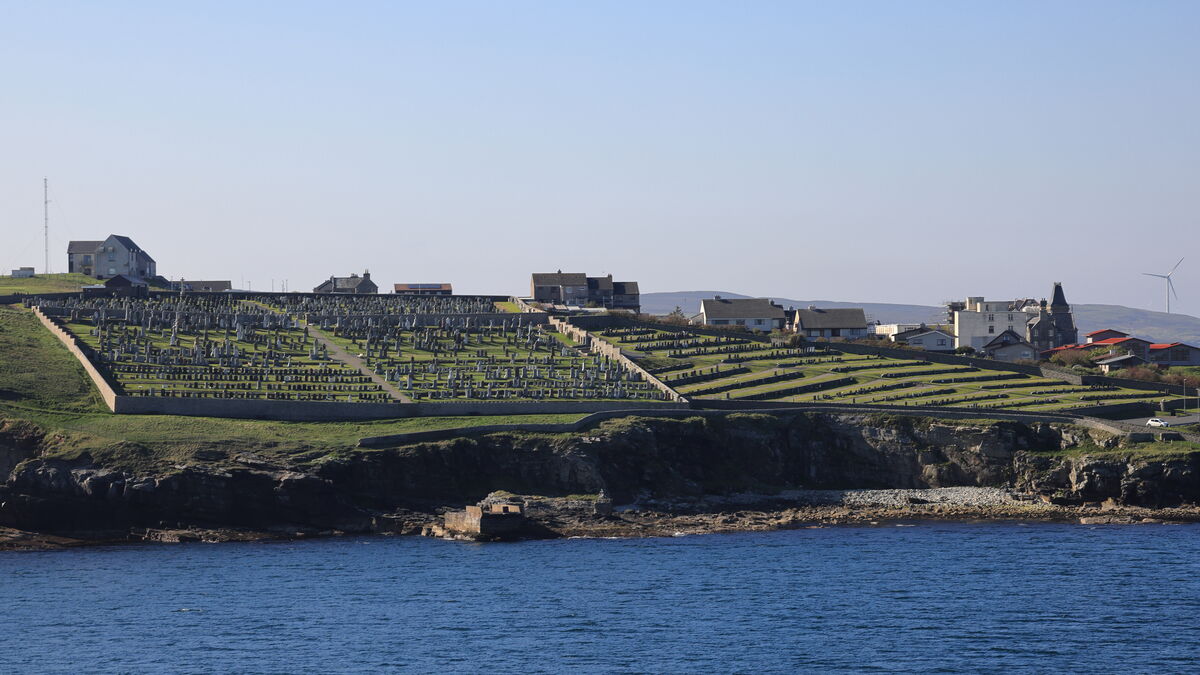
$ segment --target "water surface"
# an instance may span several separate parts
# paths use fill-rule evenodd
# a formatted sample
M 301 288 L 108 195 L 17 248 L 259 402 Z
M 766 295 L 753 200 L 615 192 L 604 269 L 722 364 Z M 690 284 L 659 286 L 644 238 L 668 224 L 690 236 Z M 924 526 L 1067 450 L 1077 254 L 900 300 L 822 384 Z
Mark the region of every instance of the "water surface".
M 1095 671 L 1194 672 L 1200 669 L 1200 527 L 940 523 L 905 527 L 839 528 L 642 540 L 574 540 L 478 545 L 417 538 L 353 538 L 283 543 L 154 545 L 0 554 L 1 671 L 211 671 L 634 672 Z

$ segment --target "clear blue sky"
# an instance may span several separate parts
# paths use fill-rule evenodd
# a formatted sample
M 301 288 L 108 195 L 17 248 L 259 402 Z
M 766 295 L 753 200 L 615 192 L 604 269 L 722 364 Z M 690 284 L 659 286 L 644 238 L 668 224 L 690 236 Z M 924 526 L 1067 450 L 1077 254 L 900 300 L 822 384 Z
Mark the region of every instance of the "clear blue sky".
M 813 299 L 928 303 L 969 295 L 1008 297 L 1047 294 L 1053 280 L 1066 282 L 1069 300 L 1162 308 L 1160 283 L 1138 273 L 1161 270 L 1190 254 L 1177 276 L 1181 311 L 1200 312 L 1200 2 L 632 2 L 224 3 L 4 2 L 0 11 L 0 265 L 41 264 L 41 178 L 52 180 L 52 267 L 64 271 L 66 239 L 128 234 L 154 255 L 165 275 L 250 281 L 257 290 L 287 277 L 293 289 L 308 289 L 327 276 L 369 268 L 380 283 L 450 281 L 462 292 L 521 292 L 531 271 L 576 270 L 640 280 L 643 291 L 709 289 Z

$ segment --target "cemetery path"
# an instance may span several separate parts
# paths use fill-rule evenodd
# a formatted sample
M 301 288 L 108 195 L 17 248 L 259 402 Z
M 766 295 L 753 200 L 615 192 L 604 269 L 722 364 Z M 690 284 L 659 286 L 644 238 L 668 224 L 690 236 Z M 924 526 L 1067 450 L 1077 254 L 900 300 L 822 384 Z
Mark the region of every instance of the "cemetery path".
M 413 401 L 399 390 L 395 385 L 370 369 L 362 359 L 339 346 L 322 331 L 311 324 L 307 324 L 309 330 L 314 337 L 324 343 L 332 357 L 357 369 L 370 377 L 372 381 L 380 386 L 393 398 L 404 403 L 412 403 Z

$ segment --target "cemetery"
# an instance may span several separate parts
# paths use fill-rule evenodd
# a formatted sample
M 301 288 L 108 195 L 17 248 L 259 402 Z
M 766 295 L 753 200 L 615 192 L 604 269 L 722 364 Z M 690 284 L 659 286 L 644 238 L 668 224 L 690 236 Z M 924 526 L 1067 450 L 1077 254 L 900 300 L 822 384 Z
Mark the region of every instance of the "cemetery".
M 590 353 L 547 324 L 546 315 L 513 313 L 490 296 L 249 294 L 171 294 L 140 298 L 76 297 L 31 299 L 29 303 L 80 343 L 83 353 L 119 396 L 137 397 L 377 404 L 488 401 L 664 401 L 668 396 L 643 378 L 642 373 L 606 356 Z
M 956 366 L 937 364 L 922 360 L 920 351 L 905 359 L 840 352 L 836 348 L 781 347 L 739 336 L 713 336 L 674 327 L 657 330 L 641 326 L 595 330 L 592 334 L 621 348 L 641 365 L 690 399 L 714 399 L 736 401 L 810 402 L 982 408 L 1014 408 L 1033 411 L 1062 411 L 1123 402 L 1146 402 L 1154 404 L 1173 397 L 1156 391 L 1123 389 L 1113 386 L 1074 385 L 1056 379 L 964 365 Z

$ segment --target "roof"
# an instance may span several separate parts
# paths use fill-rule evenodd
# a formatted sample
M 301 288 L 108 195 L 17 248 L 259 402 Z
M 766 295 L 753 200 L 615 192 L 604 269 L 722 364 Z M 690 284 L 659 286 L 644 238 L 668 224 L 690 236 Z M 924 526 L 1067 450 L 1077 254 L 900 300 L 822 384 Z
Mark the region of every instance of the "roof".
M 741 298 L 735 299 L 713 298 L 701 300 L 701 312 L 707 319 L 722 318 L 762 318 L 783 319 L 786 315 L 782 307 L 765 298 Z
M 1006 329 L 983 346 L 984 350 L 994 349 L 1014 345 L 1022 345 L 1032 349 L 1034 347 L 1013 330 Z
M 602 291 L 606 290 L 611 292 L 613 289 L 613 283 L 611 275 L 608 275 L 603 277 L 587 277 L 587 284 L 590 290 L 598 290 Z
M 113 234 L 108 237 L 115 240 L 128 250 L 133 251 L 138 251 L 150 262 L 156 262 L 145 250 L 140 248 L 135 242 L 127 236 Z
M 1115 345 L 1131 341 L 1135 341 L 1150 344 L 1149 341 L 1138 338 L 1125 336 L 1127 337 L 1111 338 L 1096 341 L 1083 346 L 1106 345 Z
M 861 308 L 814 309 L 810 308 L 795 310 L 796 321 L 799 327 L 804 330 L 819 329 L 866 329 L 865 311 Z
M 638 282 L 634 281 L 625 281 L 623 282 L 613 282 L 613 293 L 621 295 L 640 295 Z
M 1149 345 L 1149 349 L 1154 350 L 1158 350 L 1167 349 L 1175 347 L 1186 347 L 1190 349 L 1196 349 L 1196 347 L 1180 342 L 1175 342 L 1173 343 L 1157 343 Z
M 452 284 L 448 283 L 395 283 L 393 286 L 394 292 L 411 291 L 443 290 L 448 291 L 452 290 Z
M 368 275 L 360 276 L 355 273 L 348 277 L 334 277 L 325 280 L 314 289 L 314 292 L 321 292 L 315 289 L 321 289 L 332 288 L 332 290 L 343 289 L 353 290 L 362 287 L 365 281 L 371 287 L 377 287 Z
M 68 245 L 68 255 L 83 254 L 94 254 L 104 242 L 100 241 L 90 241 L 79 240 L 75 241 L 70 241 Z
M 232 284 L 230 280 L 183 280 L 182 283 L 187 290 L 199 290 L 224 291 L 232 289 Z M 178 281 L 173 285 L 178 287 Z
M 914 338 L 936 333 L 952 338 L 954 337 L 954 334 L 938 328 L 922 327 L 908 330 L 897 333 L 892 336 L 894 340 L 899 342 Z
M 1094 362 L 1097 365 L 1109 365 L 1126 361 L 1135 361 L 1141 363 L 1145 363 L 1144 359 L 1132 354 L 1123 354 Z
M 124 275 L 118 274 L 108 279 L 104 282 L 104 286 L 108 287 L 145 286 L 146 282 L 128 277 Z
M 1102 334 L 1111 332 L 1112 333 L 1116 333 L 1122 336 L 1128 336 L 1128 333 L 1123 332 L 1115 329 L 1106 328 L 1106 329 L 1097 330 L 1086 334 L 1085 337 L 1091 337 Z
M 588 280 L 585 273 L 566 273 L 559 272 L 555 273 L 532 273 L 532 283 L 536 286 L 588 286 Z

